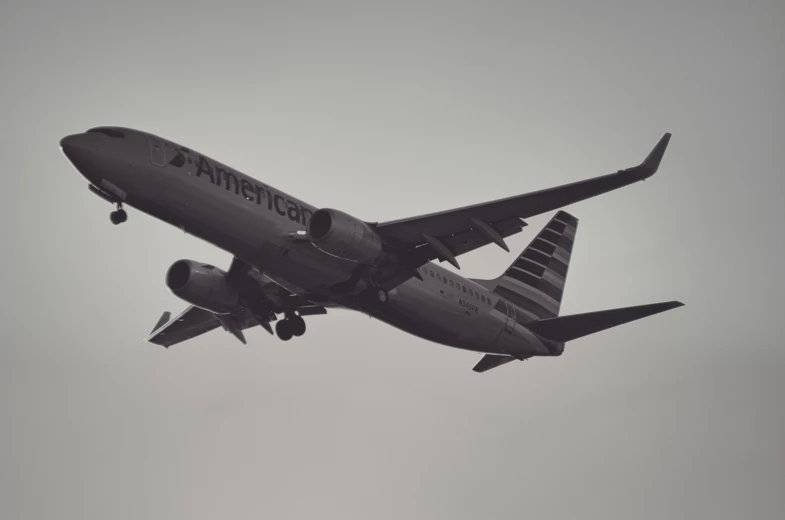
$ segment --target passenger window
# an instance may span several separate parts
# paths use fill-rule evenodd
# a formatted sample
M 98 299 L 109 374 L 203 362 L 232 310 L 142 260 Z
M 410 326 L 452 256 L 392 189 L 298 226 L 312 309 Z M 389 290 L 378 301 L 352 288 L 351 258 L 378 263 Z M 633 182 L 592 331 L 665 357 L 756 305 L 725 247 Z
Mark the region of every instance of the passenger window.
M 441 281 L 441 277 L 438 273 L 436 276 L 437 281 Z
M 451 288 L 453 288 L 455 284 L 454 284 L 453 280 L 450 280 L 449 283 Z
M 469 288 L 468 292 L 470 296 L 473 296 L 474 294 L 472 290 L 470 289 Z
M 432 277 L 434 277 L 434 272 L 432 271 L 430 271 L 430 277 L 434 278 Z
M 482 297 L 481 295 L 481 300 L 484 304 L 486 300 L 484 295 Z
M 475 293 L 476 297 L 476 298 L 479 302 L 480 298 L 480 293 Z
M 467 291 L 467 290 L 465 286 L 462 286 L 462 290 L 465 294 Z
M 447 277 L 443 278 L 443 283 L 446 285 L 448 282 L 447 278 L 445 278 Z

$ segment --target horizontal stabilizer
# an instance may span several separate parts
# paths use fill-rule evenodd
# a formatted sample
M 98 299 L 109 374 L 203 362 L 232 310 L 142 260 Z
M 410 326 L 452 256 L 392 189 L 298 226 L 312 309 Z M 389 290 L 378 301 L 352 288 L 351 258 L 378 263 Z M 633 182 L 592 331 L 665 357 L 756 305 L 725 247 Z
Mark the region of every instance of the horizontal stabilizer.
M 563 316 L 526 323 L 525 327 L 541 337 L 555 341 L 564 342 L 569 341 L 623 324 L 683 306 L 683 303 L 676 301 L 666 302 L 615 309 Z
M 473 369 L 476 372 L 481 373 L 505 364 L 517 359 L 511 356 L 499 355 L 495 355 L 487 354 L 477 363 Z

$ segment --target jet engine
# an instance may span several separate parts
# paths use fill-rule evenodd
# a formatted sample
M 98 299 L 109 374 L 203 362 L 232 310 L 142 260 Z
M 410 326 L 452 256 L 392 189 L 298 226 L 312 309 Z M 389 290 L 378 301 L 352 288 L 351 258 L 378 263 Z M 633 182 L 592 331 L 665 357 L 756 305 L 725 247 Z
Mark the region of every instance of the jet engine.
M 314 246 L 331 255 L 361 263 L 372 264 L 382 255 L 382 242 L 379 236 L 364 222 L 343 212 L 333 209 L 319 209 L 311 216 L 307 224 L 307 238 Z
M 166 285 L 175 295 L 193 305 L 216 314 L 228 314 L 235 310 L 240 302 L 239 290 L 230 284 L 224 271 L 207 264 L 203 264 L 190 260 L 178 260 L 168 270 L 166 276 Z

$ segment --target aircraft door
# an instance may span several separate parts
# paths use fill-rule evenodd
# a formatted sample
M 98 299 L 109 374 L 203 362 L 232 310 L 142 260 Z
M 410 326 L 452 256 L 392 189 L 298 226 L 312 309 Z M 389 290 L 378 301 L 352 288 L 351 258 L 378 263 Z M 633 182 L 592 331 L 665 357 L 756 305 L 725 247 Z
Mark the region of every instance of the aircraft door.
M 164 144 L 161 139 L 151 135 L 149 135 L 148 138 L 150 145 L 151 150 L 151 154 L 150 159 L 153 164 L 162 167 L 166 166 L 165 165 L 166 156 L 165 151 Z

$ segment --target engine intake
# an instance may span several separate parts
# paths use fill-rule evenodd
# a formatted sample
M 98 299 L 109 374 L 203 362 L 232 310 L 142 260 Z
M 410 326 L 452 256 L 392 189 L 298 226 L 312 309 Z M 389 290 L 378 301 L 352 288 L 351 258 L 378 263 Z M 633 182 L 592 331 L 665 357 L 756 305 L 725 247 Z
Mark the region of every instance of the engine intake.
M 228 314 L 235 310 L 240 305 L 240 295 L 238 289 L 230 285 L 225 272 L 210 265 L 200 263 L 190 260 L 178 260 L 168 270 L 166 276 L 166 286 L 178 297 L 195 306 L 217 314 Z
M 381 238 L 365 222 L 350 215 L 334 209 L 320 209 L 315 212 L 308 221 L 306 230 L 308 239 L 314 246 L 323 251 L 334 256 L 361 263 L 372 264 L 381 256 L 383 251 Z

